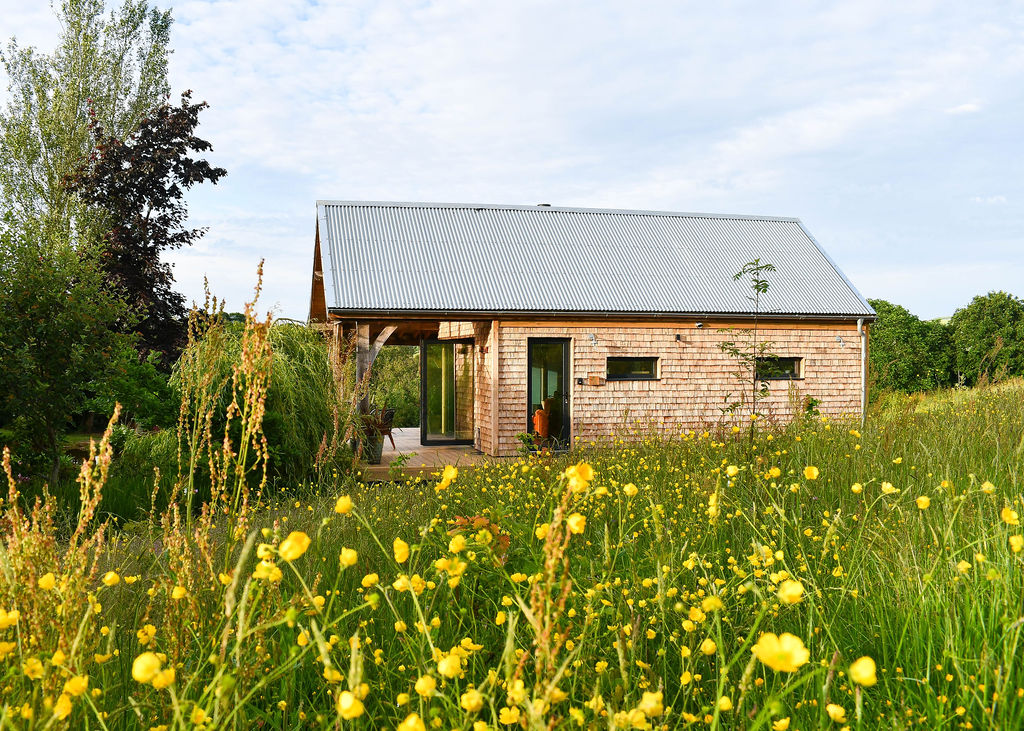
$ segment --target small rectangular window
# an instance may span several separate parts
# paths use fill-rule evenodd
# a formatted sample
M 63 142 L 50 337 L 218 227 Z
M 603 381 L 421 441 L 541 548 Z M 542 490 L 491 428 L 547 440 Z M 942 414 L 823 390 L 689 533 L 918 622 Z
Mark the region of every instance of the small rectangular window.
M 794 357 L 763 356 L 756 359 L 757 380 L 793 380 L 802 378 L 802 358 Z
M 607 380 L 654 380 L 658 378 L 657 367 L 658 357 L 608 357 L 607 362 Z

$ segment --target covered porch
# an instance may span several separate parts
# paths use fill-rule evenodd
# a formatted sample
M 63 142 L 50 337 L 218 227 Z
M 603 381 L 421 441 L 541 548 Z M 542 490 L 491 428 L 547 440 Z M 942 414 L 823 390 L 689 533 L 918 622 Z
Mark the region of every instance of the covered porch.
M 452 465 L 460 468 L 481 463 L 492 458 L 480 452 L 470 445 L 460 444 L 440 444 L 422 445 L 419 427 L 393 429 L 395 447 L 385 438 L 380 465 L 360 464 L 357 469 L 363 482 L 379 481 L 396 478 L 400 479 L 420 476 L 428 479 L 432 473 L 442 471 L 446 465 Z

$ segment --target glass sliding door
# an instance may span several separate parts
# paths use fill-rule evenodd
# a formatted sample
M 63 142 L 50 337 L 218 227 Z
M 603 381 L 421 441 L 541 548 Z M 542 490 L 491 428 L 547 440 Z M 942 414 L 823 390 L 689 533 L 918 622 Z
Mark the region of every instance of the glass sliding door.
M 474 372 L 473 341 L 436 341 L 426 340 L 421 343 L 421 440 L 422 444 L 447 443 L 472 443 L 474 436 Z
M 569 446 L 571 420 L 569 409 L 569 339 L 529 339 L 527 365 L 528 371 L 528 430 L 538 445 L 556 449 L 563 449 Z

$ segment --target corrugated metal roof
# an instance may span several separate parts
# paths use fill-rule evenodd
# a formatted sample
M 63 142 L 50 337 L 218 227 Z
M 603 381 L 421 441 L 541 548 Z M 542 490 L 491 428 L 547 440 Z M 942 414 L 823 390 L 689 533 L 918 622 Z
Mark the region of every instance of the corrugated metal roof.
M 761 312 L 794 315 L 873 316 L 873 310 L 796 218 L 546 207 L 421 203 L 319 201 L 317 205 L 328 309 L 347 311 L 540 312 L 614 313 L 747 314 L 753 312 L 749 282 L 732 280 L 735 272 L 754 258 L 776 265 L 777 271 L 767 275 L 771 287 L 762 300 Z

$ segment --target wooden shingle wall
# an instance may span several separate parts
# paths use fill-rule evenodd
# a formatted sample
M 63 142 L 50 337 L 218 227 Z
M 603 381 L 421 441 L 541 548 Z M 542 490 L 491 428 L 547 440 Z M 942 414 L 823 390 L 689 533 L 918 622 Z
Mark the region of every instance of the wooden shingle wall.
M 527 340 L 532 337 L 563 337 L 571 339 L 570 375 L 573 437 L 579 440 L 603 439 L 621 433 L 638 430 L 677 431 L 708 426 L 732 419 L 721 410 L 729 401 L 737 400 L 744 385 L 733 374 L 738 364 L 718 347 L 725 340 L 750 339 L 742 330 L 748 323 L 737 323 L 733 332 L 720 332 L 721 324 L 707 324 L 699 330 L 692 321 L 673 323 L 524 323 L 504 322 L 477 343 L 477 426 L 481 431 L 480 449 L 490 454 L 513 455 L 519 445 L 516 435 L 526 431 Z M 770 340 L 775 355 L 803 358 L 803 379 L 792 381 L 771 381 L 770 395 L 758 405 L 769 420 L 787 420 L 807 396 L 818 400 L 820 413 L 835 416 L 860 414 L 860 345 L 855 324 L 776 323 L 762 324 L 758 340 Z M 606 360 L 613 356 L 653 356 L 659 358 L 659 380 L 650 381 L 606 381 Z M 490 355 L 480 355 L 480 345 L 494 344 L 498 340 L 497 370 L 500 375 L 497 391 L 498 440 L 496 447 L 491 432 L 491 383 Z M 749 379 L 744 383 L 749 400 Z

